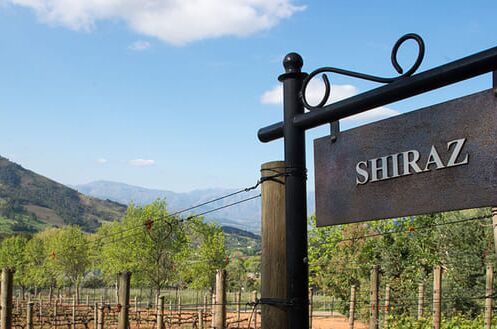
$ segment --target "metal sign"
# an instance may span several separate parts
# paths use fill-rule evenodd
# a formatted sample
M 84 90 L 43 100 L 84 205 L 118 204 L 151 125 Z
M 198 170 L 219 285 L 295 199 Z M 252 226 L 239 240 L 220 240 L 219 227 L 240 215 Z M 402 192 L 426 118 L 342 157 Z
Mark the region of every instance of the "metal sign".
M 330 136 L 314 140 L 315 153 L 316 215 L 318 226 L 322 226 L 429 213 L 497 205 L 497 98 L 491 89 L 468 96 L 339 133 L 333 142 Z

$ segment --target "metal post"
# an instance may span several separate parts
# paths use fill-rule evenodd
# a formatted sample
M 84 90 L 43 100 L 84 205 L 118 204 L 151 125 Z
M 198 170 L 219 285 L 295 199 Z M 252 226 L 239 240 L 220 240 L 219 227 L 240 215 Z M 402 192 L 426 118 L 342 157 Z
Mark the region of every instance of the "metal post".
M 309 327 L 308 298 L 308 267 L 307 242 L 306 169 L 305 146 L 305 129 L 294 126 L 294 116 L 304 113 L 304 108 L 299 95 L 306 74 L 301 72 L 303 61 L 300 55 L 292 53 L 285 56 L 283 63 L 286 72 L 278 78 L 283 84 L 284 116 L 284 141 L 285 167 L 287 174 L 285 185 L 286 246 L 287 264 L 287 298 L 293 304 L 286 309 L 289 329 L 300 329 Z
M 493 301 L 492 297 L 493 293 L 493 266 L 489 264 L 486 269 L 486 277 L 485 310 L 485 329 L 491 329 L 492 325 L 492 315 Z
M 5 329 L 11 329 L 12 325 L 12 306 L 13 284 L 13 275 L 15 271 L 9 268 L 2 268 L 1 293 L 1 315 L 0 328 Z

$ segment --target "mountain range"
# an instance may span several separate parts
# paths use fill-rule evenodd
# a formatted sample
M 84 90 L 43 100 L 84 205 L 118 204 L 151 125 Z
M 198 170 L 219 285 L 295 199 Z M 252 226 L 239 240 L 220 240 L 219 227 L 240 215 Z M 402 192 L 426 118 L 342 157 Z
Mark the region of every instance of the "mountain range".
M 151 189 L 115 182 L 102 180 L 80 185 L 72 186 L 77 190 L 83 194 L 103 199 L 106 199 L 125 204 L 132 202 L 138 205 L 143 205 L 152 202 L 157 199 L 165 199 L 171 212 L 175 212 L 216 199 L 220 197 L 234 193 L 241 190 L 231 189 L 215 188 L 194 190 L 190 192 L 181 193 L 165 190 Z M 223 207 L 224 208 L 205 215 L 206 220 L 218 222 L 222 225 L 226 225 L 253 232 L 260 232 L 260 220 L 261 211 L 260 204 L 260 199 L 255 199 L 232 206 L 226 207 L 231 204 L 257 195 L 260 193 L 257 189 L 253 191 L 240 193 L 231 197 L 225 198 L 191 210 L 191 212 L 185 212 L 185 215 L 191 213 L 197 214 Z M 314 213 L 314 193 L 310 192 L 308 195 L 308 214 Z

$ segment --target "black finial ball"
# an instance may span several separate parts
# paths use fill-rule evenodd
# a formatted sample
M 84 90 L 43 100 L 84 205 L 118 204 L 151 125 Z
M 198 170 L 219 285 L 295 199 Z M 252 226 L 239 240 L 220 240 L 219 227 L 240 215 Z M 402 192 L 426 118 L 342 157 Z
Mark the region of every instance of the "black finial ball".
M 286 73 L 301 72 L 301 68 L 303 67 L 303 60 L 302 58 L 299 54 L 295 53 L 290 53 L 285 56 L 285 57 L 283 61 L 283 65 L 285 69 Z

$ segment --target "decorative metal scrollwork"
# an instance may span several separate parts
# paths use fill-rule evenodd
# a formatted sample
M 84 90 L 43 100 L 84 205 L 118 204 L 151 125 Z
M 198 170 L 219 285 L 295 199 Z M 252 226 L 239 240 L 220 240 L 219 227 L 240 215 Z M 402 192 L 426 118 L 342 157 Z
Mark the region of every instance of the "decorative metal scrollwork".
M 393 66 L 400 76 L 388 78 L 375 76 L 351 71 L 333 67 L 326 67 L 320 68 L 310 73 L 303 82 L 301 93 L 301 97 L 304 107 L 311 111 L 322 108 L 329 100 L 331 93 L 331 86 L 326 73 L 334 73 L 371 81 L 381 83 L 390 83 L 412 75 L 419 67 L 424 57 L 425 49 L 425 45 L 423 39 L 417 34 L 411 33 L 405 35 L 398 39 L 392 49 L 391 56 L 391 61 Z M 414 40 L 418 46 L 418 55 L 416 61 L 406 73 L 399 64 L 397 58 L 398 51 L 402 44 L 408 40 Z M 323 82 L 325 86 L 325 92 L 321 101 L 315 106 L 309 104 L 305 93 L 310 81 L 319 74 L 322 74 Z

